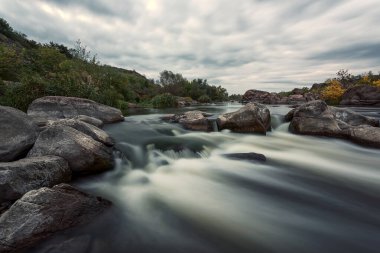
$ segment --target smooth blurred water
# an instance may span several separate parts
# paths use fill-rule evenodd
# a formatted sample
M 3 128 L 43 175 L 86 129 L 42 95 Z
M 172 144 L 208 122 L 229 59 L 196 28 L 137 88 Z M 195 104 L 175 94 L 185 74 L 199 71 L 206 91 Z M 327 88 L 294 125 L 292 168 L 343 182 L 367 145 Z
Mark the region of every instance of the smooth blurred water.
M 113 210 L 90 225 L 61 235 L 59 240 L 82 235 L 90 235 L 92 239 L 87 252 L 121 252 L 287 252 L 380 252 L 380 151 L 359 146 L 343 140 L 294 135 L 287 132 L 288 124 L 281 121 L 290 108 L 283 106 L 271 108 L 273 131 L 266 136 L 249 134 L 236 134 L 228 131 L 207 133 L 186 131 L 179 126 L 161 121 L 159 116 L 179 110 L 136 112 L 150 114 L 128 116 L 124 122 L 108 126 L 104 129 L 117 140 L 116 166 L 113 171 L 77 181 L 76 185 L 86 191 L 112 200 L 115 205 Z M 258 163 L 227 159 L 223 154 L 246 152 L 262 153 L 268 158 L 266 163 Z M 234 105 L 179 109 L 184 110 L 198 109 L 217 114 L 236 110 L 242 105 Z M 361 110 L 368 114 L 379 117 L 379 112 L 374 109 Z

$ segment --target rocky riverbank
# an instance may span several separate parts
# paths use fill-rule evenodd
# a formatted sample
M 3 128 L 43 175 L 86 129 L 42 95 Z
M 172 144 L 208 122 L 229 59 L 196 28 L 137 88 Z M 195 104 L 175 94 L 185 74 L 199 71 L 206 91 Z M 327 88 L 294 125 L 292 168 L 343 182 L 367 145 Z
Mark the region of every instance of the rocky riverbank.
M 88 223 L 96 216 L 110 208 L 111 202 L 102 198 L 88 195 L 67 184 L 71 181 L 72 177 L 102 172 L 113 168 L 114 164 L 113 153 L 114 142 L 110 136 L 100 128 L 105 123 L 111 123 L 125 120 L 120 110 L 85 99 L 68 97 L 43 97 L 36 100 L 29 106 L 27 114 L 11 107 L 0 106 L 0 165 L 0 252 L 15 252 L 32 246 L 59 231 L 82 224 Z

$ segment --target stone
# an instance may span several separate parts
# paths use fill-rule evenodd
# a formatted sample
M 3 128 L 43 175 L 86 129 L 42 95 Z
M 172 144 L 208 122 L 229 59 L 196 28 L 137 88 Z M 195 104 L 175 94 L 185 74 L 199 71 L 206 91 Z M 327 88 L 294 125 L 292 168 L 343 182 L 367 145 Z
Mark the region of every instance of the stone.
M 297 134 L 311 135 L 332 137 L 348 139 L 356 143 L 366 146 L 380 148 L 380 135 L 379 120 L 359 114 L 348 109 L 329 106 L 323 101 L 319 100 L 306 103 L 294 109 L 288 113 L 285 118 L 292 120 L 289 126 L 290 131 Z
M 53 121 L 49 121 L 48 126 L 52 126 L 59 125 L 71 127 L 91 137 L 95 140 L 100 142 L 106 145 L 107 146 L 114 146 L 115 142 L 114 141 L 106 132 L 99 128 L 93 125 L 87 123 L 83 121 L 71 119 L 60 119 L 62 120 Z
M 178 122 L 185 128 L 190 130 L 203 131 L 207 131 L 209 130 L 209 126 L 207 118 L 205 117 L 203 112 L 199 111 L 189 111 L 185 113 L 184 113 Z
M 266 157 L 262 154 L 251 152 L 247 153 L 236 153 L 226 154 L 222 155 L 224 156 L 231 159 L 242 160 L 246 160 L 252 162 L 266 162 Z
M 26 158 L 12 162 L 4 162 L 0 163 L 0 202 L 11 201 L 19 199 L 22 195 L 31 190 L 38 189 L 42 187 L 51 187 L 57 184 L 71 181 L 71 171 L 66 160 L 60 157 L 54 156 L 43 156 L 39 157 Z
M 219 130 L 228 129 L 234 132 L 247 133 L 259 133 L 264 134 L 271 129 L 271 120 L 270 113 L 269 109 L 265 106 L 261 104 L 257 103 L 248 103 L 243 107 L 236 112 L 228 113 L 222 115 L 218 117 L 217 121 Z
M 28 115 L 21 111 L 14 108 L 4 106 L 0 106 L 0 162 L 6 162 L 15 160 L 22 157 L 26 155 L 29 150 L 33 145 L 37 137 L 37 127 L 32 120 Z
M 90 124 L 99 128 L 102 128 L 104 124 L 101 120 L 96 118 L 84 115 L 78 115 L 71 119 L 83 121 L 84 122 Z
M 27 114 L 36 119 L 37 121 L 43 119 L 52 120 L 68 118 L 73 118 L 77 116 L 82 115 L 93 117 L 98 119 L 106 123 L 112 123 L 121 121 L 125 120 L 120 110 L 109 106 L 98 103 L 88 99 L 74 97 L 52 96 L 46 96 L 35 100 L 29 105 L 28 109 Z
M 41 132 L 33 147 L 28 154 L 28 157 L 32 157 L 49 155 L 53 155 L 62 157 L 68 161 L 70 169 L 75 173 L 80 174 L 85 174 L 96 173 L 112 169 L 114 164 L 113 157 L 113 149 L 104 145 L 100 142 L 96 141 L 89 136 L 77 130 L 67 126 L 54 125 Z
M 84 193 L 67 184 L 60 184 L 50 188 L 43 187 L 37 190 L 30 191 L 17 201 L 5 212 L 0 217 L 0 252 L 16 252 L 30 247 L 59 231 L 91 222 L 94 218 L 102 213 L 112 205 L 110 201 Z
M 361 86 L 355 86 L 346 90 L 343 95 L 341 100 L 340 105 L 345 105 L 366 106 L 380 106 L 380 87 L 365 85 Z

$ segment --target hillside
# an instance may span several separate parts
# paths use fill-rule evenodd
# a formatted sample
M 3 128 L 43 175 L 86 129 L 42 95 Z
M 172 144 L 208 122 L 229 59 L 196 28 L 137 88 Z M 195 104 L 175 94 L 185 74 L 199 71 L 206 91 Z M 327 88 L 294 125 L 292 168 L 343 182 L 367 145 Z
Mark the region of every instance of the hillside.
M 26 35 L 16 31 L 5 20 L 0 18 L 0 104 L 15 107 L 25 111 L 30 103 L 36 98 L 49 95 L 69 96 L 86 98 L 118 108 L 125 112 L 128 107 L 129 103 L 139 103 L 143 105 L 161 107 L 178 105 L 178 97 L 190 97 L 186 100 L 202 100 L 206 102 L 227 100 L 228 95 L 225 89 L 209 85 L 206 80 L 200 79 L 189 81 L 180 74 L 176 74 L 170 71 L 163 71 L 159 81 L 154 81 L 133 70 L 129 70 L 102 64 L 98 60 L 96 54 L 92 54 L 78 39 L 74 48 L 68 48 L 64 45 L 53 42 L 44 44 L 28 39 Z

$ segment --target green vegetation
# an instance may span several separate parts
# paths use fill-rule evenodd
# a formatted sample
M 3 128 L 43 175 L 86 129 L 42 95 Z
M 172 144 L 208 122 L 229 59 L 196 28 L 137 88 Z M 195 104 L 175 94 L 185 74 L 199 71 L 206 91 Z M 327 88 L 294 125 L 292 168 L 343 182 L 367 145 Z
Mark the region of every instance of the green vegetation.
M 358 75 L 354 75 L 350 74 L 348 70 L 341 69 L 337 72 L 336 77 L 331 79 L 327 79 L 323 84 L 321 84 L 317 87 L 313 87 L 310 91 L 316 94 L 319 94 L 321 98 L 325 100 L 329 104 L 339 104 L 345 91 L 351 87 L 367 85 L 380 87 L 380 72 L 376 75 L 372 73 L 372 71 L 367 72 Z
M 14 31 L 6 21 L 0 18 L 0 104 L 15 107 L 25 111 L 30 103 L 37 98 L 50 95 L 69 96 L 86 98 L 118 108 L 125 112 L 128 106 L 128 102 L 144 105 L 152 105 L 156 107 L 170 107 L 178 105 L 176 97 L 189 97 L 195 100 L 207 96 L 213 101 L 227 101 L 228 95 L 224 88 L 208 85 L 207 80 L 199 79 L 189 81 L 180 74 L 176 74 L 166 70 L 160 73 L 160 80 L 156 81 L 148 79 L 137 72 L 100 64 L 96 54 L 92 54 L 78 39 L 73 49 L 53 42 L 46 44 L 40 44 L 27 38 L 24 34 Z

